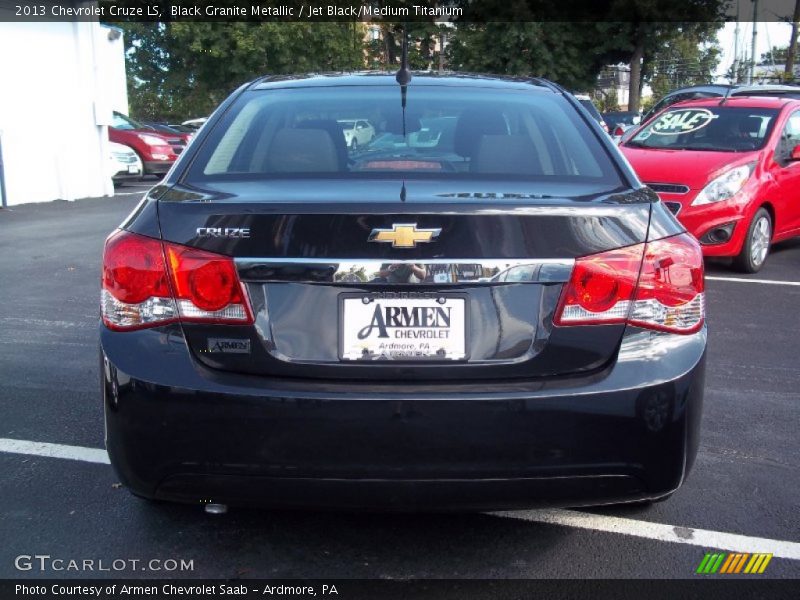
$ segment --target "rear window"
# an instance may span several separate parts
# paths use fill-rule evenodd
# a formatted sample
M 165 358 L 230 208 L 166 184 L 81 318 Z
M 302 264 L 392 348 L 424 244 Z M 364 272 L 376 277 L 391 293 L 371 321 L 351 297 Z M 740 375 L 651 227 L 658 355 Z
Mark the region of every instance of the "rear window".
M 564 98 L 549 92 L 499 91 L 470 88 L 409 87 L 406 108 L 402 108 L 400 87 L 339 87 L 261 90 L 245 92 L 212 130 L 185 178 L 191 182 L 294 177 L 357 178 L 388 177 L 461 178 L 490 178 L 601 183 L 616 187 L 621 183 L 615 166 L 587 124 Z
M 735 152 L 755 150 L 763 147 L 771 131 L 778 113 L 775 109 L 712 106 L 710 107 L 678 107 L 666 111 L 653 119 L 624 145 L 631 147 L 662 149 Z

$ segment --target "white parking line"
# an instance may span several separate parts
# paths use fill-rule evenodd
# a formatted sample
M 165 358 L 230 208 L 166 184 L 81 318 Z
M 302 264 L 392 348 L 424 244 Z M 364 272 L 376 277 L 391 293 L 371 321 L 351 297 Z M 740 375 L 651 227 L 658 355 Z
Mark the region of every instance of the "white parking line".
M 771 553 L 778 558 L 800 560 L 800 543 L 683 527 L 624 518 L 596 515 L 565 509 L 510 511 L 487 513 L 494 516 L 547 524 L 619 534 L 666 542 L 700 546 L 705 548 L 754 553 Z M 4 438 L 0 438 L 0 452 L 68 459 L 93 463 L 110 464 L 106 451 L 101 449 Z
M 488 513 L 501 517 L 618 534 L 666 542 L 698 546 L 710 549 L 718 549 L 736 552 L 759 553 L 771 553 L 778 558 L 800 560 L 800 543 L 721 532 L 711 530 L 697 529 L 625 518 L 589 514 L 572 510 L 558 510 L 511 511 Z
M 99 449 L 50 443 L 29 441 L 4 438 L 0 438 L 0 452 L 39 456 L 68 459 L 101 464 L 110 464 L 107 453 L 104 449 Z
M 739 278 L 735 277 L 706 276 L 705 280 L 724 281 L 751 283 L 756 283 L 772 285 L 800 286 L 800 282 L 792 281 L 768 280 L 762 279 Z

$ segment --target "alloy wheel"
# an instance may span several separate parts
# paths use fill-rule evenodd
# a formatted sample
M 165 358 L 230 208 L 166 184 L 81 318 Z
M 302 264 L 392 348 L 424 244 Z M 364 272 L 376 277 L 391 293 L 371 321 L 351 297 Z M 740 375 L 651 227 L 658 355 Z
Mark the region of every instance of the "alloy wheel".
M 755 267 L 760 266 L 765 261 L 769 248 L 771 236 L 771 227 L 769 218 L 765 216 L 760 216 L 756 222 L 751 234 L 751 259 Z

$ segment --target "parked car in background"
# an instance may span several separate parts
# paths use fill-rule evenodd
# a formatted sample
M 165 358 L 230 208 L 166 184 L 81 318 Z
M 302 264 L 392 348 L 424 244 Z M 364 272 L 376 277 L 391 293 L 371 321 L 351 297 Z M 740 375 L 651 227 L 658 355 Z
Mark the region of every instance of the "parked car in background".
M 732 257 L 738 270 L 751 273 L 761 269 L 767 257 L 771 244 L 800 234 L 800 100 L 771 97 L 731 97 L 727 99 L 690 100 L 671 106 L 635 132 L 620 148 L 641 179 L 658 194 L 678 219 L 700 242 L 705 256 Z
M 625 132 L 639 124 L 641 120 L 641 114 L 633 111 L 614 111 L 603 113 L 602 116 L 608 126 L 610 134 L 615 141 L 619 142 Z
M 168 123 L 167 126 L 173 129 L 182 133 L 192 133 L 196 132 L 196 128 L 191 127 L 181 124 Z
M 726 95 L 733 96 L 784 96 L 800 98 L 800 86 L 792 85 L 750 85 L 709 84 L 686 87 L 674 90 L 666 95 L 642 116 L 641 123 L 645 123 L 661 111 L 674 104 L 688 100 L 695 99 L 722 97 Z
M 609 126 L 603 118 L 595 105 L 589 96 L 579 94 L 574 96 L 578 101 L 591 115 L 601 126 L 609 134 Z
M 163 123 L 150 121 L 139 121 L 147 127 L 163 135 L 168 138 L 178 138 L 184 141 L 179 148 L 175 148 L 179 154 L 183 149 L 191 140 L 194 136 L 194 130 L 185 131 Z
M 133 149 L 125 145 L 113 142 L 109 142 L 108 165 L 108 173 L 114 183 L 119 184 L 131 180 L 140 180 L 144 174 L 142 161 Z
M 375 137 L 375 130 L 369 121 L 362 119 L 339 119 L 338 122 L 342 128 L 344 135 L 347 147 L 354 149 L 367 144 Z
M 177 142 L 169 143 L 171 139 L 122 114 L 115 112 L 113 116 L 113 125 L 108 128 L 109 141 L 126 145 L 135 150 L 142 162 L 144 173 L 150 175 L 162 175 L 168 171 L 177 158 L 178 154 L 175 150 Z
M 669 496 L 685 481 L 698 449 L 706 354 L 703 264 L 700 246 L 642 183 L 570 94 L 546 80 L 414 74 L 406 93 L 417 118 L 408 118 L 394 74 L 265 77 L 240 88 L 214 113 L 162 184 L 107 240 L 103 254 L 101 356 L 107 451 L 121 482 L 140 497 L 204 505 L 245 504 L 292 507 L 488 510 L 537 506 L 570 506 L 658 500 Z M 426 124 L 443 129 L 436 141 L 372 151 L 348 148 L 340 124 L 355 114 L 375 115 L 377 134 L 412 135 Z
M 205 116 L 200 118 L 190 119 L 182 122 L 183 127 L 188 127 L 196 131 L 208 120 Z

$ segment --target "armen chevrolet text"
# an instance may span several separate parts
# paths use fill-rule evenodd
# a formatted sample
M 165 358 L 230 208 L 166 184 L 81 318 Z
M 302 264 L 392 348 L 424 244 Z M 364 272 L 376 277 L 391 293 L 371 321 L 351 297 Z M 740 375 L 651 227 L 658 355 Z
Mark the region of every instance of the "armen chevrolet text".
M 264 78 L 241 87 L 217 109 L 165 178 L 107 240 L 103 257 L 101 354 L 108 455 L 122 482 L 139 497 L 196 503 L 407 510 L 471 510 L 652 501 L 670 496 L 685 479 L 696 455 L 703 393 L 706 340 L 703 267 L 700 247 L 652 192 L 642 185 L 606 134 L 572 95 L 544 80 L 421 74 L 408 78 L 368 73 Z M 343 132 L 354 124 L 372 132 L 354 145 Z

